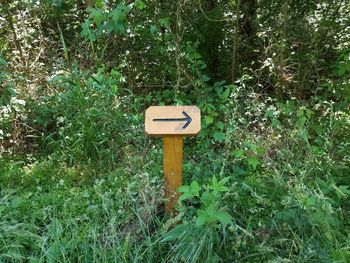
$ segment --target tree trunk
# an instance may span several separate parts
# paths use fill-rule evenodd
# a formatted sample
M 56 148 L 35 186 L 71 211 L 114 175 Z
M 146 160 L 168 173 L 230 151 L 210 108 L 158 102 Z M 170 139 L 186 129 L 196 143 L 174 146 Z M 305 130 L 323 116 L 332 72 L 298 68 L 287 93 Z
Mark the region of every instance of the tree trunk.
M 249 67 L 251 66 L 251 63 L 257 59 L 257 55 L 255 51 L 257 47 L 256 38 L 256 20 L 257 0 L 241 0 L 240 11 L 242 15 L 240 20 L 241 30 L 241 41 L 242 45 L 240 45 L 240 49 L 243 55 L 241 58 L 242 63 Z
M 231 75 L 231 83 L 234 83 L 235 79 L 236 65 L 236 59 L 238 43 L 239 35 L 239 27 L 240 9 L 240 0 L 236 0 L 236 14 L 235 29 L 233 41 L 232 56 Z

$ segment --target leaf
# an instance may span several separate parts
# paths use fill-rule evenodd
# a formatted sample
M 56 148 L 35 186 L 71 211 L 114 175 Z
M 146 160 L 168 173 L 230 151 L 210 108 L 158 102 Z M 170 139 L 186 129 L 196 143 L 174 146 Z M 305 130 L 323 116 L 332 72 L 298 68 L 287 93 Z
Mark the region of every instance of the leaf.
M 135 3 L 135 7 L 139 10 L 141 10 L 145 8 L 145 5 L 143 1 L 141 0 L 136 0 Z
M 198 209 L 198 213 L 197 211 L 198 216 L 196 220 L 196 225 L 199 226 L 204 225 L 204 224 L 213 222 L 216 220 L 215 215 L 215 208 L 214 204 L 211 204 L 203 210 L 204 209 Z
M 214 176 L 212 181 L 212 185 L 208 188 L 213 190 L 215 194 L 217 194 L 221 192 L 225 192 L 229 190 L 226 186 L 224 186 L 228 181 L 230 178 L 228 177 L 224 178 L 220 181 L 218 182 L 215 176 Z
M 101 23 L 105 20 L 105 15 L 102 9 L 88 8 L 89 16 L 96 25 L 98 27 L 100 27 Z
M 233 152 L 233 153 L 236 158 L 241 158 L 245 153 L 246 152 L 242 149 L 239 149 Z
M 206 191 L 206 192 L 203 193 L 201 197 L 201 202 L 202 202 L 204 206 L 208 206 L 215 203 L 217 200 L 217 196 L 214 195 L 214 193 Z
M 193 198 L 194 197 L 199 197 L 199 192 L 201 188 L 200 187 L 198 183 L 199 182 L 193 181 L 190 186 L 181 186 L 178 188 L 178 192 L 182 192 L 183 193 L 180 197 L 179 200 L 181 201 Z
M 266 117 L 272 118 L 273 116 L 273 111 L 271 110 L 267 110 L 264 115 Z
M 309 136 L 309 135 L 308 131 L 304 128 L 303 128 L 299 130 L 298 133 L 300 137 L 306 141 L 308 140 Z
M 207 117 L 206 115 L 205 122 L 208 126 L 209 125 L 212 123 L 213 123 L 214 119 L 215 118 L 211 115 L 208 115 Z
M 170 24 L 170 18 L 169 17 L 165 17 L 165 18 L 160 19 L 160 25 L 163 27 L 168 28 Z
M 82 30 L 81 35 L 85 37 L 88 37 L 90 33 L 91 29 L 90 31 L 90 21 L 89 19 L 85 19 L 84 23 L 82 25 Z
M 217 142 L 221 142 L 220 143 L 225 141 L 225 134 L 222 132 L 215 132 L 213 136 L 215 141 Z
M 223 224 L 232 224 L 232 219 L 231 217 L 227 212 L 223 211 L 217 211 L 216 213 L 216 217 L 219 222 Z
M 129 13 L 130 9 L 122 3 L 119 3 L 116 8 L 112 10 L 109 14 L 109 16 L 111 19 L 111 20 L 108 25 L 108 27 L 110 31 L 114 31 L 116 34 L 120 34 L 124 35 L 126 34 L 127 20 L 127 14 Z
M 198 216 L 196 220 L 196 226 L 201 226 L 211 221 L 211 217 L 209 216 L 208 215 L 205 211 L 199 210 L 198 211 Z
M 186 200 L 193 198 L 194 197 L 190 194 L 192 193 L 186 192 L 182 194 L 179 199 L 180 202 Z
M 103 3 L 102 0 L 96 0 L 95 3 L 98 8 L 102 8 L 103 7 Z
M 272 127 L 274 128 L 278 128 L 276 127 L 280 126 L 280 121 L 276 118 L 275 117 L 272 121 Z
M 230 177 L 226 177 L 222 179 L 219 183 L 219 184 L 224 185 L 230 180 Z
M 191 190 L 191 191 L 195 196 L 199 196 L 200 187 L 197 181 L 193 181 L 190 186 Z
M 190 186 L 186 185 L 182 185 L 184 186 L 180 186 L 178 189 L 178 192 L 184 193 L 190 191 Z
M 205 224 L 216 222 L 220 222 L 222 224 L 232 224 L 231 216 L 226 212 L 225 211 L 221 211 L 216 209 L 214 204 L 210 204 L 205 210 L 201 209 L 198 210 L 198 215 L 196 220 L 196 224 L 197 226 L 201 226 Z
M 223 94 L 223 99 L 226 100 L 229 96 L 231 92 L 231 90 L 229 86 L 227 86 L 227 87 Z
M 57 262 L 61 253 L 60 246 L 59 242 L 57 241 L 56 241 L 51 244 L 50 245 L 47 249 L 46 253 L 47 261 L 50 262 Z
M 206 82 L 210 80 L 211 78 L 208 76 L 204 74 L 201 75 L 203 81 Z
M 212 185 L 215 186 L 217 185 L 217 179 L 215 175 L 212 180 Z
M 215 126 L 220 130 L 222 131 L 223 130 L 225 126 L 223 122 L 219 121 L 220 122 L 217 122 Z
M 17 209 L 24 206 L 25 204 L 25 199 L 19 198 L 21 197 L 16 197 L 16 198 L 12 200 L 11 204 L 11 208 L 16 209 Z
M 348 195 L 350 195 L 350 193 L 349 186 L 345 185 L 341 185 L 340 187 L 339 185 L 339 189 L 344 193 Z
M 345 74 L 346 70 L 346 68 L 344 64 L 340 64 L 337 71 L 339 77 L 343 76 Z
M 0 66 L 6 66 L 7 64 L 6 60 L 2 57 L 1 56 L 0 54 Z
M 86 19 L 84 23 L 82 25 L 82 30 L 81 35 L 86 38 L 90 40 L 91 41 L 95 41 L 96 39 L 96 37 L 94 33 L 90 28 L 90 23 L 92 22 L 88 19 Z
M 158 32 L 158 28 L 154 25 L 151 25 L 150 28 L 150 33 L 153 34 L 157 33 Z
M 348 188 L 348 186 L 340 185 L 342 186 L 336 187 L 334 184 L 333 187 L 336 191 L 335 192 L 338 197 L 338 198 L 342 198 L 345 197 L 350 194 L 350 192 Z
M 247 161 L 248 165 L 255 170 L 256 170 L 257 166 L 260 162 L 258 158 L 256 157 L 258 156 L 252 156 L 248 158 Z
M 306 205 L 310 207 L 315 206 L 316 202 L 316 198 L 312 196 L 311 196 L 307 198 L 306 201 Z

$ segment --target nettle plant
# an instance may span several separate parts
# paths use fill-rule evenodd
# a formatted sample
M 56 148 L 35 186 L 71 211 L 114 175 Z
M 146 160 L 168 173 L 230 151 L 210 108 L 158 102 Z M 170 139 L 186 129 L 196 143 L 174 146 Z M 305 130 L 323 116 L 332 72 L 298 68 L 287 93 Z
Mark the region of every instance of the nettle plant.
M 180 208 L 180 212 L 186 214 L 187 210 L 191 215 L 197 213 L 197 216 L 195 222 L 196 226 L 200 226 L 208 224 L 212 224 L 214 225 L 219 224 L 223 225 L 228 224 L 232 224 L 231 216 L 220 206 L 220 202 L 223 194 L 228 192 L 229 188 L 224 185 L 229 181 L 229 177 L 224 178 L 220 181 L 214 176 L 210 185 L 199 185 L 197 181 L 193 181 L 190 185 L 186 185 L 179 187 L 178 191 L 182 193 L 179 200 L 183 204 Z M 199 204 L 200 209 L 197 209 Z
M 230 189 L 226 185 L 230 178 L 228 177 L 224 178 L 220 181 L 214 176 L 210 184 L 200 185 L 197 181 L 193 181 L 190 185 L 186 185 L 179 187 L 178 191 L 182 193 L 179 201 L 180 205 L 179 210 L 182 222 L 165 234 L 161 242 L 170 242 L 171 247 L 168 254 L 168 260 L 174 262 L 178 262 L 183 259 L 186 262 L 219 262 L 225 255 L 217 254 L 218 248 L 226 247 L 227 239 L 227 229 L 233 230 L 233 220 L 231 216 L 225 209 L 223 200 L 223 196 L 229 193 Z

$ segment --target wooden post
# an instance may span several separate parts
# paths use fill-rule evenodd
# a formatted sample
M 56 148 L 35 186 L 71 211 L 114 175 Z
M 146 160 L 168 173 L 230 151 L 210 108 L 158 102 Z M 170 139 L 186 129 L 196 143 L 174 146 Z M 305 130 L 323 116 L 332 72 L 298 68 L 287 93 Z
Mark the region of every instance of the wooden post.
M 174 211 L 174 206 L 178 199 L 180 194 L 176 191 L 182 184 L 183 162 L 183 136 L 163 136 L 164 164 L 165 193 L 165 212 L 170 213 Z
M 192 136 L 198 134 L 201 128 L 200 109 L 195 106 L 151 106 L 146 110 L 145 117 L 145 132 L 151 136 L 163 136 L 164 168 L 164 178 L 165 188 L 164 192 L 165 202 L 165 213 L 168 214 L 174 211 L 174 206 L 180 195 L 177 190 L 182 184 L 183 162 L 183 136 Z

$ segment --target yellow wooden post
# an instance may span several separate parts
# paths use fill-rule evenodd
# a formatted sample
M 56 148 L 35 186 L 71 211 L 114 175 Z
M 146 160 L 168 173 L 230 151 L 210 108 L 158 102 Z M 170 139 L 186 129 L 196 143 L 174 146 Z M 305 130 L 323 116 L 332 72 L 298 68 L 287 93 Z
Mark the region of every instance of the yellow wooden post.
M 164 166 L 164 170 L 165 188 L 164 192 L 165 202 L 165 212 L 169 213 L 173 212 L 173 208 L 179 197 L 177 190 L 182 184 L 183 164 L 183 136 L 163 136 Z
M 198 107 L 194 106 L 151 106 L 146 110 L 145 123 L 145 130 L 148 135 L 153 136 L 163 136 L 164 164 L 164 182 L 165 212 L 170 213 L 174 211 L 174 206 L 180 195 L 177 190 L 182 184 L 183 162 L 183 137 L 196 135 L 200 130 L 200 111 Z

